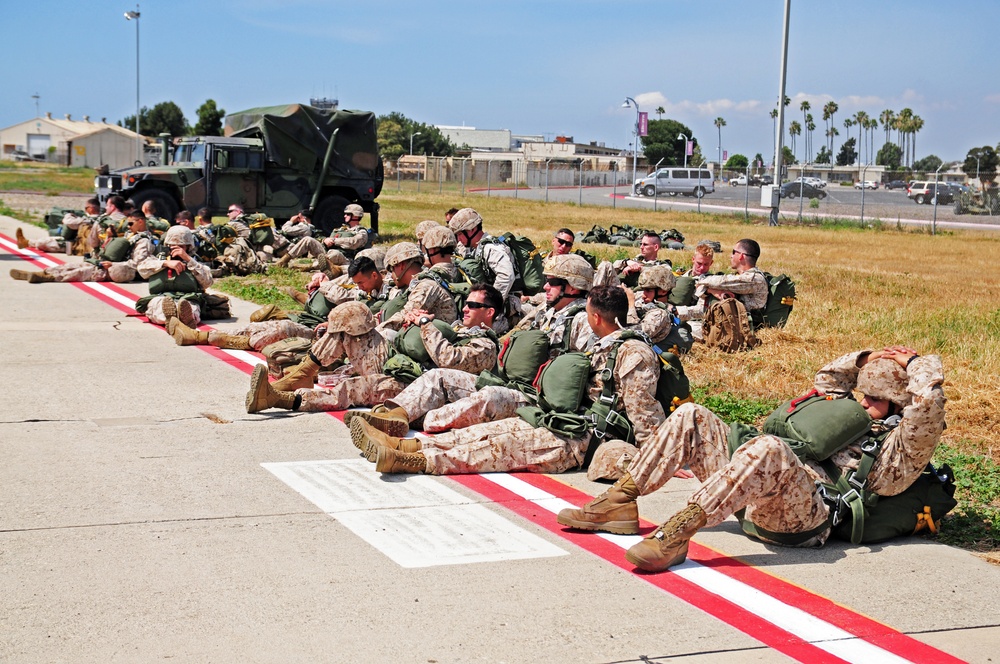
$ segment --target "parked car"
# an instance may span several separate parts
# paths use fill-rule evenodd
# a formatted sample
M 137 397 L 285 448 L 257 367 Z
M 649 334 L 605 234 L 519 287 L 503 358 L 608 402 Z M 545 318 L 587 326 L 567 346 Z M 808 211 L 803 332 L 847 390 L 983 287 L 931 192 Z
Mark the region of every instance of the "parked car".
M 746 186 L 748 181 L 745 175 L 740 175 L 729 180 L 730 185 L 734 187 L 739 186 Z
M 788 182 L 782 185 L 779 191 L 780 197 L 784 198 L 793 199 L 799 196 L 810 199 L 814 198 L 822 200 L 827 196 L 826 192 L 819 188 L 803 182 L 796 182 Z
M 937 204 L 949 204 L 953 202 L 955 197 L 954 191 L 951 186 L 943 182 L 939 182 L 936 186 L 934 181 L 914 181 L 908 190 L 908 197 L 918 204 L 933 204 L 937 198 Z
M 909 186 L 907 182 L 899 180 L 894 180 L 884 184 L 884 188 L 887 190 L 894 190 L 899 189 L 906 190 Z
M 22 150 L 15 150 L 9 154 L 11 154 L 11 158 L 15 161 L 33 161 L 33 158 L 26 152 Z
M 864 189 L 869 189 L 876 190 L 878 187 L 878 183 L 875 181 L 864 181 L 862 182 L 857 182 L 854 184 L 854 188 L 859 190 Z
M 635 181 L 634 190 L 636 194 L 651 197 L 665 194 L 701 197 L 714 192 L 714 176 L 709 169 L 691 168 L 664 168 Z
M 765 185 L 770 185 L 774 184 L 774 180 L 772 175 L 768 174 L 765 174 L 760 177 L 760 184 Z

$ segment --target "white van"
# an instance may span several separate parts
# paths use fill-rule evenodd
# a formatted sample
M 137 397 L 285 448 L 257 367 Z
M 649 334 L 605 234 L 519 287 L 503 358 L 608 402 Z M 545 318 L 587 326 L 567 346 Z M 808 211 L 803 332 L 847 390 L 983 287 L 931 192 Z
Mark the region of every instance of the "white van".
M 634 192 L 638 195 L 643 195 L 649 197 L 666 194 L 674 196 L 678 194 L 686 196 L 695 196 L 699 198 L 708 193 L 714 193 L 714 178 L 712 172 L 707 169 L 670 167 L 660 169 L 654 173 L 637 180 L 634 185 Z

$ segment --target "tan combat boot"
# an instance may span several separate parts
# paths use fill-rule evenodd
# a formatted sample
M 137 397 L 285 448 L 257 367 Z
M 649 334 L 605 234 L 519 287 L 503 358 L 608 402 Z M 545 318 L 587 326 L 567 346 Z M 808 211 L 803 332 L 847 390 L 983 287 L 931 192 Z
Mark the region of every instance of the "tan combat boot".
M 245 350 L 254 350 L 250 344 L 250 337 L 241 335 L 232 335 L 213 330 L 207 333 L 207 343 L 213 346 L 224 349 Z
M 408 453 L 381 446 L 378 447 L 376 461 L 376 471 L 389 474 L 398 473 L 426 473 L 426 457 L 420 452 Z
M 24 270 L 16 269 L 10 269 L 9 274 L 12 279 L 26 281 L 28 280 L 29 276 L 32 272 Z
M 371 462 L 376 462 L 379 448 L 384 448 L 405 453 L 419 452 L 421 449 L 420 442 L 415 439 L 408 439 L 391 436 L 371 426 L 363 419 L 355 417 L 351 420 L 350 427 L 352 442 L 363 454 L 366 459 Z
M 253 312 L 250 317 L 251 322 L 260 322 L 270 320 L 276 320 L 287 319 L 287 313 L 280 309 L 274 304 L 268 304 Z
M 698 530 L 707 523 L 707 515 L 699 505 L 692 503 L 676 514 L 639 543 L 631 547 L 626 553 L 626 559 L 635 566 L 646 571 L 659 572 L 681 563 L 686 559 L 690 540 Z
M 209 343 L 209 332 L 196 330 L 189 327 L 181 322 L 178 318 L 174 317 L 167 320 L 166 330 L 174 339 L 177 345 L 181 346 L 196 345 L 205 345 Z
M 274 265 L 278 267 L 287 267 L 292 258 L 292 256 L 286 253 L 286 254 L 275 261 Z
M 303 305 L 307 303 L 309 298 L 308 294 L 304 293 L 288 286 L 278 289 L 282 292 L 297 302 Z
M 410 424 L 407 412 L 401 407 L 388 408 L 385 404 L 375 406 L 369 411 L 348 411 L 343 418 L 348 427 L 354 418 L 363 419 L 373 427 L 391 436 L 402 438 L 409 432 Z
M 16 238 L 17 247 L 20 249 L 25 249 L 29 247 L 29 242 L 25 235 L 20 227 L 18 227 L 15 234 Z
M 307 355 L 305 360 L 294 367 L 281 378 L 273 383 L 272 386 L 275 390 L 284 391 L 293 391 L 297 389 L 312 389 L 314 386 L 314 379 L 319 372 L 320 365 L 313 361 L 311 356 Z
M 321 254 L 316 258 L 318 270 L 324 273 L 330 280 L 335 279 L 343 274 L 344 270 L 342 266 L 330 264 L 328 259 L 325 254 Z
M 187 299 L 181 299 L 176 301 L 172 298 L 168 297 L 164 297 L 162 304 L 163 314 L 167 321 L 173 318 L 177 318 L 186 326 L 190 328 L 194 326 L 196 321 L 191 304 Z
M 36 271 L 34 272 L 28 272 L 27 279 L 28 283 L 47 283 L 56 282 L 57 280 L 54 276 L 42 271 Z
M 270 385 L 266 368 L 262 365 L 257 365 L 252 373 L 250 389 L 247 394 L 245 403 L 247 413 L 253 414 L 269 408 L 281 408 L 287 410 L 297 410 L 296 396 L 294 392 L 276 390 Z
M 606 532 L 618 534 L 637 534 L 639 530 L 638 509 L 636 501 L 639 493 L 630 474 L 627 473 L 605 492 L 580 508 L 569 508 L 561 510 L 557 517 L 558 524 L 581 530 Z

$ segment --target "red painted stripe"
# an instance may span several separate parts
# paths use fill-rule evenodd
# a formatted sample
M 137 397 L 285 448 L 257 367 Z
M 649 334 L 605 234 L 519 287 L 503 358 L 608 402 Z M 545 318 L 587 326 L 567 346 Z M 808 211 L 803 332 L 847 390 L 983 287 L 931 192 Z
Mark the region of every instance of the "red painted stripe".
M 692 541 L 688 558 L 729 576 L 899 656 L 915 661 L 954 664 L 961 660 L 905 635 L 889 627 L 796 585 Z M 667 591 L 690 602 L 710 614 L 776 649 L 774 632 L 796 640 L 801 640 L 765 621 L 749 620 L 741 609 L 671 574 L 646 574 L 627 563 L 619 547 L 598 536 L 565 529 L 554 520 L 550 512 L 488 480 L 474 476 L 453 476 L 456 481 L 499 503 L 552 532 Z M 548 476 L 528 473 L 511 473 L 522 481 L 573 504 L 582 505 L 593 497 Z M 676 582 L 683 582 L 694 596 L 678 595 Z M 655 525 L 644 521 L 642 525 L 644 533 Z M 759 624 L 752 632 L 747 628 L 753 621 Z M 704 602 L 705 594 L 716 600 Z

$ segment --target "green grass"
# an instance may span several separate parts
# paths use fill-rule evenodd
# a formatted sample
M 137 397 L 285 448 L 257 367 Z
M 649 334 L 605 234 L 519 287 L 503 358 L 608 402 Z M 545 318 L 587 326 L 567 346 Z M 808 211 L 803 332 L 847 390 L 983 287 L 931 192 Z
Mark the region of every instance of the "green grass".
M 298 290 L 304 291 L 309 278 L 308 274 L 292 270 L 275 267 L 270 267 L 267 274 L 259 274 L 242 277 L 225 277 L 214 282 L 213 288 L 243 300 L 249 301 L 261 305 L 274 304 L 285 311 L 300 311 L 304 308 L 299 303 L 280 291 L 280 287 L 292 287 Z
M 946 518 L 938 539 L 945 543 L 976 551 L 992 551 L 1000 549 L 1000 465 L 986 456 L 959 451 L 945 443 L 938 447 L 934 459 L 935 465 L 949 464 L 954 472 L 957 489 L 955 495 L 959 505 Z M 973 447 L 972 441 L 963 441 L 969 447 Z
M 0 191 L 26 191 L 41 192 L 54 195 L 64 192 L 92 193 L 94 189 L 94 182 L 95 170 L 90 168 L 44 167 L 23 167 L 17 168 L 8 167 L 0 170 Z
M 11 208 L 0 198 L 0 215 L 11 217 L 42 228 L 48 228 L 41 216 L 37 215 L 33 215 L 23 210 L 18 210 Z
M 760 425 L 763 419 L 773 411 L 781 402 L 776 400 L 758 400 L 742 398 L 729 392 L 710 393 L 711 386 L 694 388 L 692 392 L 695 402 L 704 406 L 713 412 L 726 422 L 739 422 L 754 425 Z

